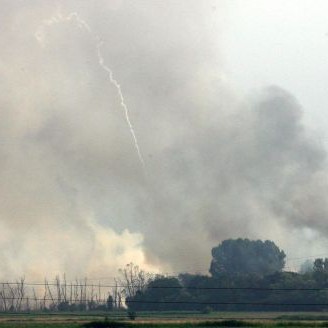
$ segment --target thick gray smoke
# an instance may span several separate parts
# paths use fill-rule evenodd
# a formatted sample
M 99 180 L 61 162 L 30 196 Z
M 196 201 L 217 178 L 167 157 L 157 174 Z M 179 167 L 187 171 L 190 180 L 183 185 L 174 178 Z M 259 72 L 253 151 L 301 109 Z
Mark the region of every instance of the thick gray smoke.
M 65 1 L 56 3 L 50 1 L 2 1 L 0 43 L 2 51 L 0 57 L 1 86 L 0 91 L 0 179 L 1 275 L 49 276 L 63 271 L 72 276 L 88 275 L 94 277 L 113 275 L 118 267 L 133 261 L 149 269 L 158 268 L 173 271 L 207 271 L 210 261 L 210 249 L 224 239 L 233 237 L 270 238 L 287 251 L 308 249 L 311 242 L 327 232 L 327 181 L 325 151 L 308 133 L 302 124 L 302 110 L 296 99 L 285 90 L 272 86 L 242 101 L 228 85 L 220 60 L 220 33 L 224 10 L 218 1 L 202 3 L 198 1 Z M 145 176 L 123 111 L 118 92 L 99 62 L 96 39 L 72 19 L 52 24 L 45 23 L 60 12 L 64 17 L 76 11 L 102 39 L 102 56 L 120 84 L 145 164 Z

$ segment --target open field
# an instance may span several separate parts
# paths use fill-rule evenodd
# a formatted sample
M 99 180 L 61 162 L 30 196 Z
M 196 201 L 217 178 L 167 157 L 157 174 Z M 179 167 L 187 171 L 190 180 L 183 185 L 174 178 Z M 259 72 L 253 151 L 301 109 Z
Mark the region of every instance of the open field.
M 105 313 L 85 314 L 80 313 L 48 314 L 0 314 L 0 328 L 12 328 L 16 327 L 29 328 L 83 328 L 117 327 L 136 328 L 182 328 L 193 327 L 197 328 L 210 327 L 328 327 L 328 313 L 302 312 L 278 313 L 280 312 L 215 312 L 208 314 L 201 314 L 194 312 L 164 312 L 160 313 L 150 312 L 138 313 L 137 318 L 133 321 L 128 319 L 126 313 L 121 313 L 103 314 Z

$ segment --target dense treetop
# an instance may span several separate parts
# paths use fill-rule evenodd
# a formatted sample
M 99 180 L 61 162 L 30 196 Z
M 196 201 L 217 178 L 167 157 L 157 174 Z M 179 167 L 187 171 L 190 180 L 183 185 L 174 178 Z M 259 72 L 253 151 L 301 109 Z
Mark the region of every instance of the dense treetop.
M 265 241 L 244 239 L 238 238 L 240 239 L 231 239 L 225 240 L 220 244 L 212 249 L 212 257 L 213 257 L 209 271 L 213 277 L 217 277 L 225 273 L 234 274 L 248 274 L 252 273 L 262 275 L 273 274 L 271 273 L 283 271 L 282 270 L 285 264 L 285 253 L 276 246 L 274 242 L 267 240 Z

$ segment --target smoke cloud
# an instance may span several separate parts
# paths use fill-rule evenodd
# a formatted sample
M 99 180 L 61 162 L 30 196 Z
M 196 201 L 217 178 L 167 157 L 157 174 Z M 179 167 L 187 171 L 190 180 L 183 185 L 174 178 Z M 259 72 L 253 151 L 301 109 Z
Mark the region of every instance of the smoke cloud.
M 197 1 L 140 1 L 136 3 L 116 1 L 58 1 L 3 1 L 1 14 L 0 97 L 0 176 L 1 276 L 45 277 L 64 271 L 71 277 L 88 275 L 92 277 L 112 276 L 117 269 L 132 261 L 149 270 L 186 271 L 207 271 L 210 261 L 210 249 L 224 239 L 238 237 L 272 239 L 288 252 L 310 250 L 313 240 L 324 242 L 327 229 L 326 219 L 328 215 L 326 151 L 302 125 L 302 107 L 292 95 L 277 86 L 272 86 L 241 100 L 228 82 L 220 56 L 220 35 L 223 25 L 224 9 L 220 1 L 201 3 Z M 117 88 L 109 81 L 107 73 L 99 63 L 97 43 L 94 37 L 73 20 L 45 24 L 48 20 L 60 13 L 64 16 L 76 11 L 101 39 L 104 64 L 111 69 L 122 90 L 145 166 L 141 165 L 122 107 Z

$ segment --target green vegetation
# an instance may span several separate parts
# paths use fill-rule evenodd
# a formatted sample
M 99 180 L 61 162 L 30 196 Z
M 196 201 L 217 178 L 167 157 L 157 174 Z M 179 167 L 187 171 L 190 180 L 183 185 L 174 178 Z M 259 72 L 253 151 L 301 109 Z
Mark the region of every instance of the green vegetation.
M 103 328 L 182 328 L 186 328 L 190 327 L 194 328 L 219 327 L 265 327 L 269 328 L 298 327 L 328 327 L 328 322 L 316 321 L 272 321 L 254 320 L 250 319 L 246 320 L 240 320 L 232 319 L 218 320 L 192 321 L 186 317 L 186 320 L 177 322 L 177 321 L 168 322 L 166 321 L 136 321 L 130 322 L 126 321 L 98 320 L 96 321 L 82 322 L 78 320 L 72 322 L 69 320 L 63 321 L 59 320 L 54 322 L 15 320 L 3 322 L 0 322 L 0 328 L 12 328 L 16 327 L 25 328 Z
M 3 314 L 0 318 L 0 328 L 12 328 L 16 327 L 29 328 L 113 328 L 186 328 L 191 327 L 195 328 L 218 327 L 266 327 L 270 328 L 281 327 L 328 327 L 328 315 L 316 313 L 290 313 L 286 314 L 280 313 L 247 312 L 236 315 L 236 312 L 213 312 L 208 316 L 194 312 L 186 312 L 181 316 L 180 311 L 172 312 L 140 312 L 136 319 L 131 321 L 128 317 L 128 313 L 125 311 L 125 316 L 120 319 L 114 319 L 114 317 L 101 315 L 93 316 L 70 314 L 42 315 L 38 314 L 28 315 L 7 315 Z
M 250 274 L 267 275 L 282 271 L 285 264 L 285 253 L 276 246 L 274 242 L 268 240 L 264 241 L 258 240 L 254 241 L 252 240 L 239 238 L 234 240 L 232 239 L 224 240 L 219 246 L 212 248 L 212 257 L 213 257 L 209 271 L 214 278 L 218 278 L 223 274 Z
M 213 311 L 325 311 L 328 307 L 328 259 L 315 259 L 312 270 L 307 270 L 302 273 L 282 271 L 284 265 L 285 253 L 281 250 L 271 241 L 254 241 L 239 238 L 226 240 L 212 250 L 213 257 L 210 268 L 211 276 L 187 274 L 181 274 L 177 277 L 155 276 L 140 288 L 126 297 L 126 304 L 130 310 L 135 312 L 146 311 L 198 311 L 202 313 L 209 313 Z

